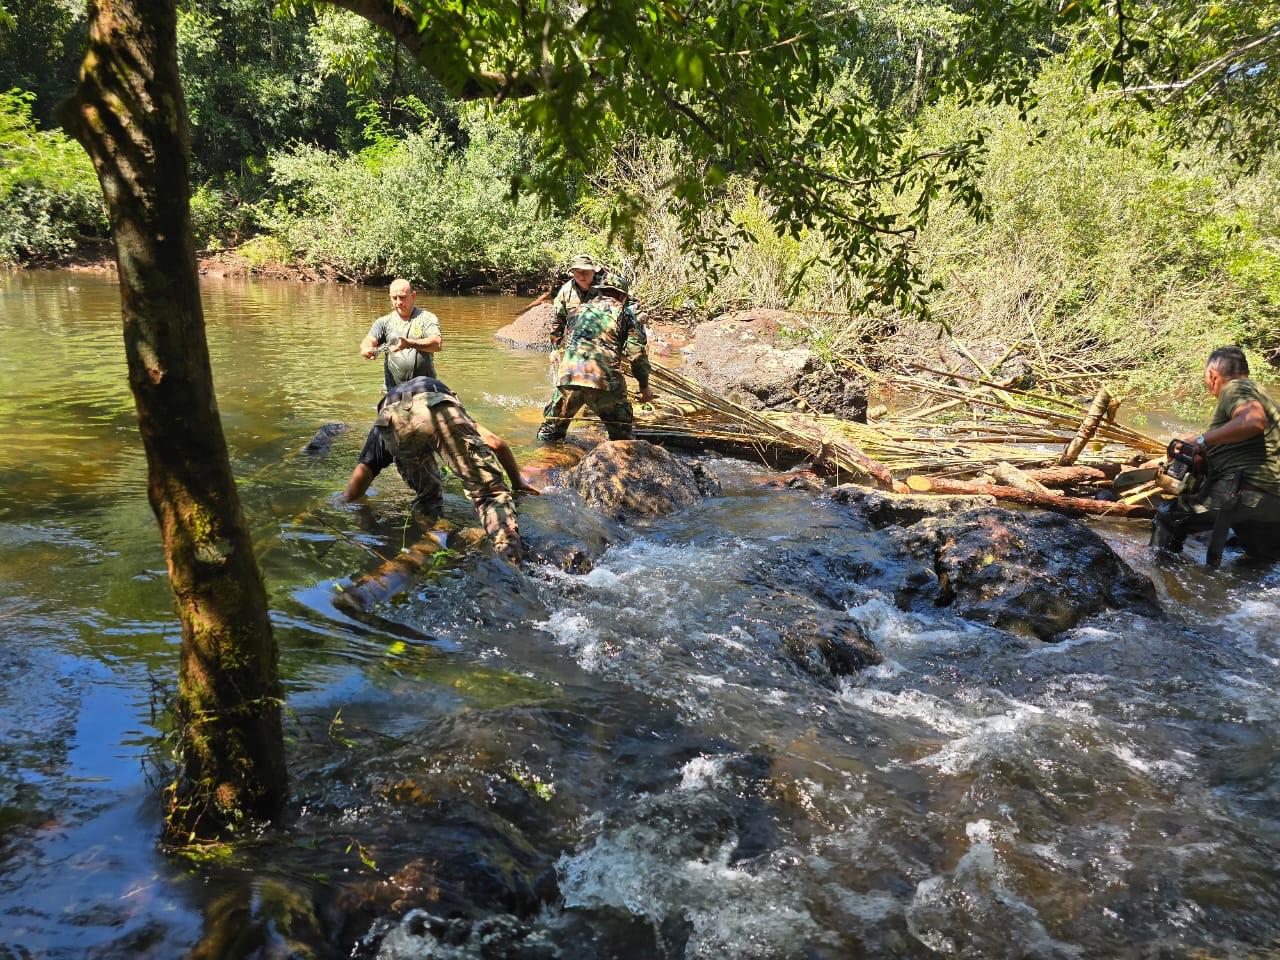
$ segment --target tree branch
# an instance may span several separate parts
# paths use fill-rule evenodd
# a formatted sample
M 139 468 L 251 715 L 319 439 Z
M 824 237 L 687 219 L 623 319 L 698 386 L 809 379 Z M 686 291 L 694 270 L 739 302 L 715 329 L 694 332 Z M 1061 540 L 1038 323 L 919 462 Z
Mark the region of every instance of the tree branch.
M 407 8 L 397 0 L 324 0 L 332 5 L 353 12 L 386 31 L 402 46 L 455 97 L 466 100 L 488 99 L 501 100 L 534 96 L 555 85 L 556 76 L 545 77 L 540 73 L 512 74 L 495 71 L 473 71 L 459 84 L 456 79 L 439 75 L 432 67 L 429 46 L 419 29 L 417 20 Z
M 1280 27 L 1234 48 L 1200 68 L 1188 78 L 1160 83 L 1151 83 L 1136 87 L 1126 87 L 1116 92 L 1119 96 L 1127 96 L 1138 93 L 1157 92 L 1168 92 L 1163 101 L 1166 105 L 1172 102 L 1205 77 L 1210 74 L 1231 66 L 1243 55 L 1260 47 L 1280 40 Z

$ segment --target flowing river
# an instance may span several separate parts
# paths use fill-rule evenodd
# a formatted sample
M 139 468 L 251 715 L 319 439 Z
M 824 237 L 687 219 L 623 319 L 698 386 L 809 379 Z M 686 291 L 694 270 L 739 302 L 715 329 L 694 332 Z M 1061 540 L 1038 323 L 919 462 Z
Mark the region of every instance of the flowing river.
M 385 628 L 353 622 L 332 608 L 333 583 L 369 569 L 418 533 L 404 521 L 408 490 L 389 471 L 366 506 L 336 503 L 380 393 L 381 367 L 355 352 L 371 320 L 389 308 L 382 290 L 215 280 L 204 285 L 210 346 L 227 441 L 269 589 L 289 706 L 286 722 L 294 799 L 289 820 L 223 855 L 187 860 L 157 853 L 163 699 L 175 682 L 179 641 L 125 375 L 115 283 L 95 275 L 30 272 L 0 278 L 0 958 L 231 956 L 287 956 L 299 944 L 385 958 L 1263 957 L 1280 950 L 1280 572 L 1230 562 L 1215 576 L 1189 562 L 1153 570 L 1139 526 L 1099 527 L 1121 556 L 1155 580 L 1168 616 L 1102 615 L 1047 645 L 948 617 L 904 613 L 861 574 L 882 560 L 876 534 L 812 492 L 761 490 L 753 465 L 716 461 L 725 492 L 673 517 L 621 530 L 594 519 L 563 490 L 522 504 L 522 523 L 610 539 L 611 546 L 585 576 L 536 568 L 517 574 L 484 557 L 439 571 L 382 612 Z M 546 356 L 500 347 L 491 336 L 521 305 L 515 298 L 419 296 L 444 324 L 439 371 L 479 420 L 527 450 L 548 390 Z M 886 656 L 883 664 L 841 681 L 811 675 L 777 653 L 777 611 L 848 611 Z M 353 425 L 318 457 L 300 451 L 322 423 Z M 467 502 L 451 487 L 447 516 L 468 523 Z

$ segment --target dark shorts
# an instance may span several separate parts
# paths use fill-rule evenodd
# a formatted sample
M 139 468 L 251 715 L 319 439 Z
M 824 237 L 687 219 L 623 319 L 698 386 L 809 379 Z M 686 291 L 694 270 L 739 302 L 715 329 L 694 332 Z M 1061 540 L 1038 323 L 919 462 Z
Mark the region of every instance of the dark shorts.
M 382 432 L 376 427 L 372 427 L 368 434 L 363 448 L 358 459 L 358 463 L 368 466 L 376 477 L 380 472 L 393 464 L 395 458 L 383 437 Z

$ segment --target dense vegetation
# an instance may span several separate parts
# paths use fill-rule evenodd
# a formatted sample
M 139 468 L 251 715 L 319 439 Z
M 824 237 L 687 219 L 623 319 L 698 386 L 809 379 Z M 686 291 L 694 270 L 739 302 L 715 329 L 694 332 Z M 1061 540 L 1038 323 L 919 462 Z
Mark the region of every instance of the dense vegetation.
M 968 339 L 1023 337 L 1051 354 L 1083 354 L 1134 370 L 1194 362 L 1210 344 L 1234 338 L 1271 354 L 1280 346 L 1280 170 L 1274 148 L 1274 3 L 1141 7 L 1125 26 L 1085 3 L 1052 21 L 1033 13 L 998 31 L 990 24 L 1014 14 L 996 5 L 911 2 L 823 8 L 822 19 L 835 25 L 812 54 L 832 79 L 821 109 L 878 119 L 874 138 L 845 145 L 835 131 L 804 132 L 793 146 L 799 158 L 837 149 L 879 155 L 886 169 L 909 160 L 915 172 L 862 187 L 885 214 L 874 243 L 840 233 L 836 202 L 816 193 L 803 209 L 779 200 L 768 170 L 748 178 L 731 157 L 691 171 L 684 137 L 716 135 L 705 117 L 688 132 L 658 123 L 624 128 L 612 119 L 616 91 L 588 101 L 600 118 L 583 148 L 550 154 L 534 133 L 554 120 L 517 104 L 477 107 L 453 102 L 414 60 L 363 19 L 325 7 L 278 11 L 274 0 L 206 0 L 182 9 L 178 46 L 192 119 L 197 241 L 210 250 L 241 248 L 252 265 L 272 258 L 312 263 L 354 280 L 406 275 L 430 285 L 537 286 L 575 249 L 588 249 L 630 269 L 651 309 L 708 313 L 730 305 L 784 306 L 815 312 L 813 334 L 833 355 L 928 332 L 911 301 L 869 304 L 868 285 L 903 281 L 907 250 L 914 289 L 932 287 L 932 315 Z M 54 114 L 84 40 L 83 17 L 73 0 L 12 0 L 10 27 L 1 27 L 0 102 L 0 262 L 53 262 L 106 229 L 89 163 L 56 129 Z M 685 83 L 745 90 L 748 76 L 695 53 L 668 67 Z M 992 77 L 1020 71 L 995 98 L 949 76 L 950 64 L 981 49 Z M 513 183 L 555 188 L 511 201 Z M 660 70 L 640 54 L 614 69 Z M 846 260 L 861 266 L 853 284 L 838 266 Z M 691 220 L 705 242 L 690 250 Z

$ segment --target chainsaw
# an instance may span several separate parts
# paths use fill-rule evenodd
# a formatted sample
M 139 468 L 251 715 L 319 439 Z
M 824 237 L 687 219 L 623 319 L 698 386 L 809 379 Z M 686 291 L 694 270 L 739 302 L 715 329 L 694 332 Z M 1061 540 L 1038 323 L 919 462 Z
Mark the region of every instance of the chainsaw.
M 1207 474 L 1207 463 L 1204 453 L 1204 447 L 1182 439 L 1174 439 L 1168 444 L 1165 462 L 1158 468 L 1155 480 L 1162 490 L 1173 496 L 1194 492 Z

